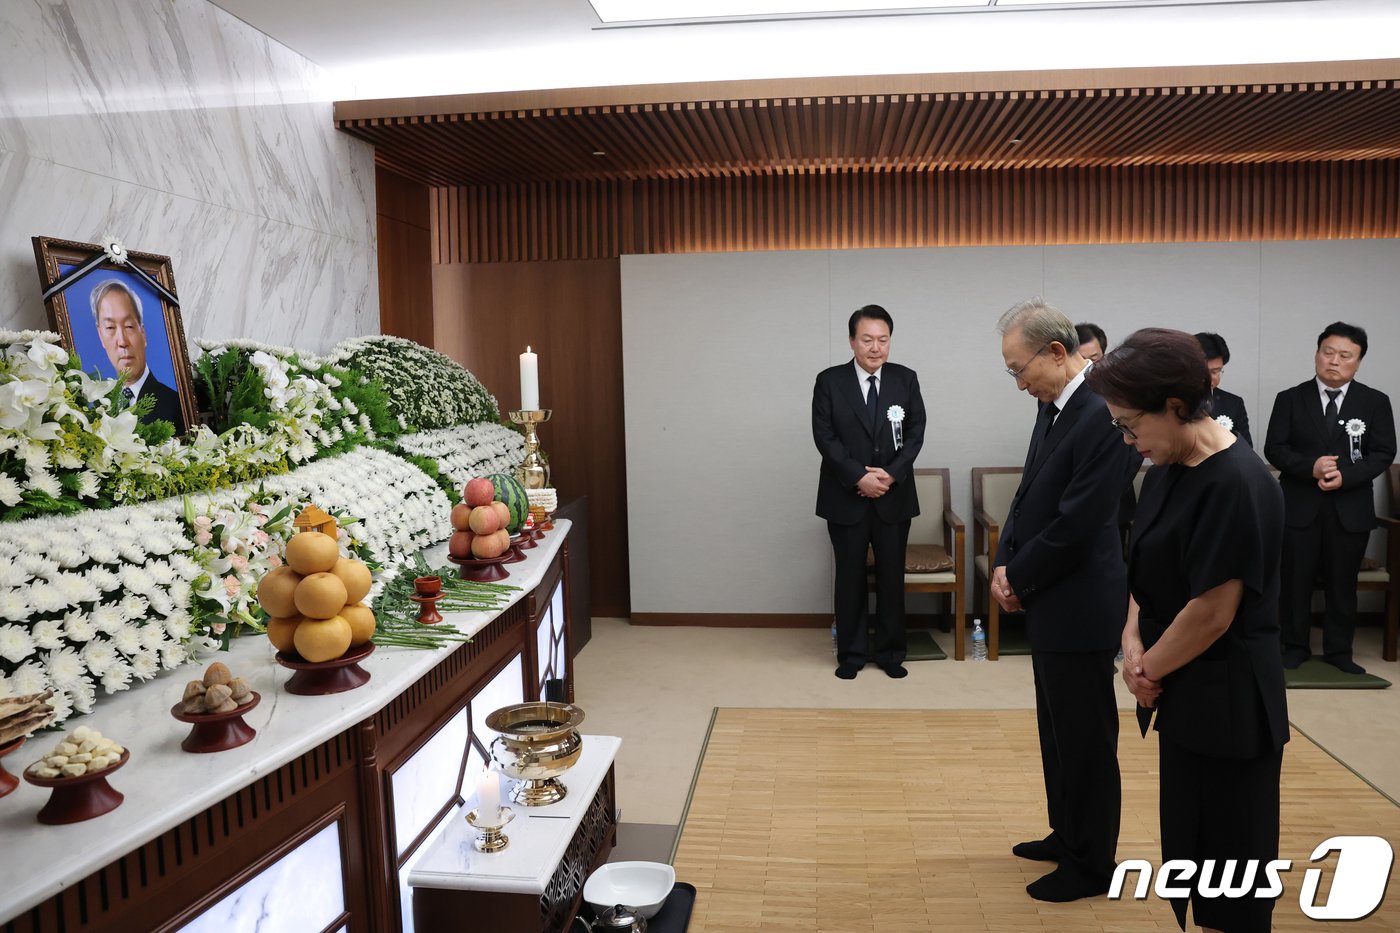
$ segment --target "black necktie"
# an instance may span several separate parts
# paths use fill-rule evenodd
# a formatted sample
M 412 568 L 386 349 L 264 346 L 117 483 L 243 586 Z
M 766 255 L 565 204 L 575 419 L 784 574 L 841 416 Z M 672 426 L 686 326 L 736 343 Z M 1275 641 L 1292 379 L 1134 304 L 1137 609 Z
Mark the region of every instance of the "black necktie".
M 869 390 L 867 394 L 867 413 L 870 424 L 873 429 L 877 427 L 878 405 L 878 386 L 876 376 L 872 374 L 867 379 L 869 386 Z
M 1050 403 L 1041 409 L 1033 435 L 1028 458 L 1028 466 L 1034 462 L 1040 447 L 1044 442 L 1050 430 L 1059 411 L 1058 406 L 1054 403 Z
M 1336 417 L 1339 411 L 1337 400 L 1341 393 L 1341 389 L 1324 389 L 1325 393 L 1328 397 L 1328 402 L 1324 414 L 1325 418 L 1329 420 L 1329 429 L 1331 428 L 1330 420 Z
M 130 387 L 123 387 L 122 394 L 125 400 L 124 407 L 129 407 L 135 402 L 135 396 Z

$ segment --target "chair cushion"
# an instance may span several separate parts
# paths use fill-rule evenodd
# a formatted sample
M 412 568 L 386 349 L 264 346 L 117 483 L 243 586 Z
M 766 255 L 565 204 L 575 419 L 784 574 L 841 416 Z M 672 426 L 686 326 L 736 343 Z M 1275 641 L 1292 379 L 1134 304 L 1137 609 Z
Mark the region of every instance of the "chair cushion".
M 989 559 L 987 555 L 983 554 L 979 554 L 974 557 L 974 564 L 976 573 L 982 577 L 989 578 Z
M 1360 572 L 1367 572 L 1381 570 L 1385 570 L 1385 564 L 1380 560 L 1370 557 L 1363 557 L 1361 561 Z
M 906 548 L 905 574 L 917 574 L 940 573 L 953 570 L 955 565 L 953 560 L 942 545 L 909 543 Z M 874 556 L 873 549 L 867 549 L 867 567 L 874 567 Z

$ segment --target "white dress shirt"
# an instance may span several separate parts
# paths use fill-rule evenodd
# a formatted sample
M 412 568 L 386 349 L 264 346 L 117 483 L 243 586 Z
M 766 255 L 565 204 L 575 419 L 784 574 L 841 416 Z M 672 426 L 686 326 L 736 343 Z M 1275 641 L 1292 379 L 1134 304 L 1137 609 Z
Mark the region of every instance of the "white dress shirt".
M 1079 386 L 1083 383 L 1088 372 L 1094 364 L 1089 361 L 1086 366 L 1072 379 L 1066 385 L 1054 402 L 1057 408 L 1054 421 L 1062 414 L 1067 403 Z
M 1338 395 L 1336 401 L 1338 412 L 1340 412 L 1351 383 L 1350 381 L 1339 387 L 1334 388 L 1326 385 L 1319 379 L 1315 377 L 1315 381 L 1324 414 L 1329 403 L 1328 390 L 1340 390 L 1341 395 Z
M 858 361 L 853 360 L 853 365 L 856 371 L 858 378 L 862 396 L 868 404 L 869 400 L 869 396 L 870 384 L 868 380 L 871 375 L 875 376 L 875 388 L 878 393 L 881 382 L 881 375 L 883 366 L 872 374 L 867 372 L 861 367 Z

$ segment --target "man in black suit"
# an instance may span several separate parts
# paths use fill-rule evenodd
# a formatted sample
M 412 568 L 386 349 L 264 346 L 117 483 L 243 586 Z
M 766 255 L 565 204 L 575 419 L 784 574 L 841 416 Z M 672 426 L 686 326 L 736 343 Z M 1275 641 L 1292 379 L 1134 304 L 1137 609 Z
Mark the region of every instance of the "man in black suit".
M 1059 862 L 1058 868 L 1027 886 L 1028 894 L 1039 900 L 1061 902 L 1106 893 L 1113 875 L 1121 805 L 1121 785 L 1116 753 L 1119 721 L 1114 686 L 1114 657 L 1120 643 L 1128 604 L 1126 568 L 1116 522 L 1117 502 L 1141 464 L 1141 455 L 1123 443 L 1103 400 L 1083 382 L 1088 363 L 1079 355 L 1075 328 L 1059 310 L 1035 297 L 1008 310 L 998 322 L 1006 370 L 1040 405 L 1020 485 L 1013 499 L 995 560 L 992 593 L 1006 611 L 1025 610 L 1031 649 L 1050 835 L 1043 839 L 1018 844 L 1012 851 L 1020 857 Z
M 1096 362 L 1102 358 L 1109 348 L 1105 331 L 1097 324 L 1090 322 L 1083 322 L 1075 325 L 1076 334 L 1079 341 L 1079 353 L 1082 358 L 1091 363 Z
M 1392 406 L 1386 394 L 1353 380 L 1369 345 L 1364 329 L 1336 321 L 1319 334 L 1315 362 L 1316 377 L 1278 394 L 1271 415 L 1264 448 L 1266 459 L 1279 470 L 1285 506 L 1285 530 L 1281 569 L 1283 584 L 1279 608 L 1284 667 L 1295 669 L 1310 657 L 1311 593 L 1320 572 L 1325 600 L 1323 659 L 1346 673 L 1365 673 L 1352 659 L 1357 577 L 1371 531 L 1376 527 L 1372 483 L 1394 460 L 1397 448 Z
M 1218 388 L 1225 366 L 1230 362 L 1230 353 L 1227 342 L 1218 334 L 1203 331 L 1194 335 L 1206 358 L 1211 380 L 1212 415 L 1217 421 L 1226 420 L 1221 422 L 1248 446 L 1253 447 L 1246 409 L 1242 397 Z
M 154 396 L 154 406 L 142 421 L 165 420 L 174 425 L 176 435 L 184 434 L 186 427 L 177 391 L 156 380 L 147 365 L 147 339 L 140 297 L 125 283 L 118 279 L 110 279 L 99 284 L 90 295 L 91 306 L 98 337 L 118 375 L 126 380 L 123 393 L 130 405 L 147 396 Z
M 873 656 L 866 635 L 867 550 L 874 548 L 877 608 L 873 659 L 891 678 L 905 677 L 904 583 L 905 554 L 911 519 L 920 513 L 912 468 L 923 444 L 926 416 L 915 371 L 887 361 L 893 324 L 889 313 L 879 305 L 868 305 L 852 313 L 847 326 L 854 360 L 822 371 L 816 379 L 812 407 L 813 436 L 821 458 L 816 514 L 827 521 L 835 559 L 834 609 L 837 629 L 837 677 L 852 680 Z

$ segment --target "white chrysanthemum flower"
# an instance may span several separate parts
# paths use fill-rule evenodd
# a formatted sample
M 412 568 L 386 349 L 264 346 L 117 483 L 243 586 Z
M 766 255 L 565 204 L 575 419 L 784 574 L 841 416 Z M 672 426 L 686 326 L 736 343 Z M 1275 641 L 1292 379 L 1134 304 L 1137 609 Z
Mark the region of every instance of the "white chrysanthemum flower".
M 83 647 L 81 654 L 83 662 L 89 671 L 94 675 L 100 677 L 106 673 L 119 659 L 116 650 L 111 643 L 104 639 L 94 638 Z
M 158 589 L 152 593 L 149 599 L 151 614 L 158 618 L 164 618 L 168 616 L 174 607 L 169 597 L 165 591 Z
M 80 498 L 93 498 L 97 496 L 100 490 L 100 478 L 97 473 L 89 469 L 82 471 L 79 475 L 79 483 L 77 494 Z
M 159 654 L 153 651 L 137 652 L 131 659 L 132 674 L 137 678 L 144 681 L 152 679 L 160 670 Z
M 64 615 L 63 622 L 63 633 L 69 641 L 80 643 L 86 643 L 96 635 L 96 629 L 88 615 L 80 610 L 74 610 Z
M 153 560 L 147 564 L 145 568 L 151 579 L 157 586 L 168 587 L 176 581 L 176 574 L 169 562 L 162 560 Z
M 44 659 L 49 677 L 56 686 L 66 688 L 76 683 L 85 671 L 81 657 L 77 651 L 69 646 L 45 653 Z
M 64 644 L 63 630 L 61 621 L 53 618 L 43 618 L 32 623 L 30 628 L 36 647 L 42 649 L 54 649 L 60 647 Z
M 66 692 L 59 690 L 47 701 L 54 713 L 53 725 L 63 724 L 73 713 L 73 704 Z
M 112 638 L 112 643 L 117 650 L 129 658 L 140 652 L 142 647 L 139 629 L 135 626 L 127 625 L 114 632 Z
M 82 459 L 73 451 L 65 447 L 59 449 L 53 453 L 52 458 L 54 464 L 59 467 L 65 469 L 77 469 L 83 465 Z
M 28 598 L 30 603 L 36 613 L 52 613 L 61 611 L 67 608 L 68 604 L 53 585 L 44 581 L 36 581 L 29 587 Z
M 0 656 L 12 663 L 18 663 L 31 655 L 35 651 L 36 645 L 28 629 L 14 624 L 0 626 Z
M 110 635 L 115 633 L 125 625 L 125 615 L 118 605 L 110 603 L 103 603 L 94 607 L 89 616 L 90 621 L 96 631 Z
M 119 605 L 126 621 L 134 623 L 145 619 L 149 610 L 149 604 L 147 600 L 139 595 L 128 593 L 121 600 Z
M 63 601 L 66 606 L 72 607 L 97 600 L 100 596 L 100 591 L 84 575 L 71 572 L 63 572 L 56 576 L 52 584 L 54 591 Z
M 18 667 L 10 676 L 10 686 L 18 696 L 41 692 L 49 685 L 45 668 L 38 660 L 30 660 Z
M 88 562 L 88 557 L 80 548 L 64 543 L 59 543 L 49 549 L 48 555 L 63 568 L 70 570 L 79 567 Z
M 115 693 L 129 688 L 132 673 L 130 664 L 118 657 L 107 670 L 101 676 L 101 682 L 104 690 L 108 693 Z
M 149 595 L 155 587 L 154 581 L 144 567 L 134 564 L 129 564 L 122 567 L 121 572 L 122 585 L 127 592 L 143 595 Z
M 7 507 L 12 507 L 22 502 L 22 492 L 21 488 L 14 478 L 7 474 L 0 474 L 0 502 Z
M 16 588 L 7 588 L 0 591 L 0 618 L 6 619 L 17 622 L 27 620 L 32 613 L 32 608 L 23 594 L 23 590 Z
M 190 635 L 192 621 L 188 613 L 178 612 L 170 615 L 164 622 L 166 634 L 173 640 L 177 642 L 184 642 Z
M 94 567 L 85 572 L 88 581 L 100 591 L 104 593 L 119 589 L 121 585 L 121 579 L 119 574 L 105 567 Z
M 99 541 L 88 546 L 88 555 L 91 560 L 100 565 L 108 565 L 115 564 L 118 560 L 120 555 L 117 547 L 109 541 Z
M 199 564 L 185 553 L 176 553 L 169 556 L 168 561 L 177 578 L 188 583 L 198 578 L 203 572 Z
M 179 580 L 171 585 L 168 592 L 171 600 L 174 605 L 178 607 L 187 607 L 191 604 L 193 593 L 191 584 L 183 580 Z
M 147 548 L 142 544 L 138 542 L 130 542 L 122 544 L 118 549 L 119 553 L 122 559 L 128 563 L 137 565 L 144 564 L 148 553 Z
M 86 715 L 92 712 L 96 701 L 96 692 L 95 687 L 87 678 L 83 678 L 67 691 L 73 703 L 74 708 L 78 713 Z
M 178 667 L 189 659 L 189 654 L 183 646 L 178 644 L 166 644 L 161 647 L 160 652 L 161 663 L 164 668 L 171 669 Z
M 46 470 L 38 470 L 29 475 L 27 483 L 30 489 L 47 495 L 57 499 L 62 497 L 63 489 L 59 480 Z
M 143 650 L 150 651 L 155 651 L 165 644 L 167 640 L 163 625 L 153 623 L 149 623 L 139 627 L 140 641 Z

